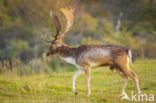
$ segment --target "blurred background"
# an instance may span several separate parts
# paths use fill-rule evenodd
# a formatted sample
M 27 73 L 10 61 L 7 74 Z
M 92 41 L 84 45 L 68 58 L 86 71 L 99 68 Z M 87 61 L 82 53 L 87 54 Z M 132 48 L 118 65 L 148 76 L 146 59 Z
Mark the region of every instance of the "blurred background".
M 56 34 L 55 26 L 52 19 L 49 15 L 50 9 L 59 16 L 59 19 L 63 29 L 66 23 L 65 18 L 59 9 L 63 7 L 68 7 L 72 6 L 75 10 L 74 15 L 75 17 L 73 26 L 66 36 L 64 42 L 69 45 L 75 47 L 84 44 L 93 44 L 116 45 L 120 45 L 128 48 L 132 50 L 134 54 L 136 59 L 156 59 L 156 1 L 154 0 L 0 0 L 0 73 L 6 73 L 11 72 L 16 74 L 20 76 L 25 75 L 56 72 L 60 72 L 73 71 L 77 68 L 62 61 L 56 56 L 46 57 L 46 54 L 50 44 L 46 43 L 42 40 L 42 36 L 44 33 L 49 34 Z M 50 36 L 48 36 L 49 39 L 54 39 Z

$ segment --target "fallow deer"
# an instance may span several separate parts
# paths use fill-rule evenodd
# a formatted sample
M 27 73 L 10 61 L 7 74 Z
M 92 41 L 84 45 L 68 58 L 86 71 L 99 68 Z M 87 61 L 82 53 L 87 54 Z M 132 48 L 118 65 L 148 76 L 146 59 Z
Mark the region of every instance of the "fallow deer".
M 78 71 L 74 74 L 73 78 L 72 89 L 76 96 L 78 93 L 75 88 L 75 81 L 78 76 L 84 72 L 85 74 L 86 79 L 87 83 L 87 88 L 88 90 L 87 95 L 88 97 L 91 93 L 90 86 L 90 78 L 91 80 L 90 72 L 91 68 L 99 67 L 104 66 L 108 66 L 112 69 L 115 69 L 118 73 L 123 79 L 124 81 L 123 86 L 120 93 L 119 97 L 122 97 L 126 95 L 126 94 L 124 91 L 126 87 L 128 79 L 128 77 L 132 78 L 134 80 L 137 90 L 138 94 L 139 93 L 141 92 L 139 86 L 138 80 L 136 75 L 129 67 L 129 63 L 132 63 L 132 54 L 131 50 L 128 49 L 120 46 L 108 45 L 82 45 L 78 47 L 73 47 L 69 46 L 63 42 L 64 37 L 69 30 L 72 26 L 74 17 L 73 15 L 73 11 L 74 11 L 71 7 L 70 9 L 64 8 L 60 8 L 61 12 L 64 14 L 67 21 L 67 23 L 64 32 L 61 32 L 61 26 L 57 16 L 51 13 L 56 27 L 57 32 L 54 40 L 46 40 L 44 36 L 44 41 L 52 43 L 48 51 L 47 56 L 56 54 L 60 55 L 58 56 L 65 61 L 74 65 L 78 68 Z

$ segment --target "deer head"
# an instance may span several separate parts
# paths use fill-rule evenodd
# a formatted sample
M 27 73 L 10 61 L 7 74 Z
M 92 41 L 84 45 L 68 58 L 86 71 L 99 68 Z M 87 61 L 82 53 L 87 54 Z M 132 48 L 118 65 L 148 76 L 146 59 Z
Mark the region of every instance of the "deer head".
M 51 11 L 50 16 L 52 16 L 54 23 L 56 27 L 56 29 L 57 31 L 55 36 L 51 35 L 54 37 L 54 40 L 46 40 L 44 35 L 44 41 L 49 42 L 51 43 L 50 47 L 48 51 L 47 56 L 52 55 L 56 53 L 58 48 L 62 47 L 64 45 L 63 41 L 64 37 L 69 30 L 72 26 L 74 17 L 73 15 L 73 11 L 74 11 L 71 7 L 70 9 L 64 8 L 62 8 L 60 9 L 63 14 L 64 14 L 67 21 L 66 26 L 64 32 L 61 32 L 61 25 L 57 16 L 53 14 L 52 13 Z

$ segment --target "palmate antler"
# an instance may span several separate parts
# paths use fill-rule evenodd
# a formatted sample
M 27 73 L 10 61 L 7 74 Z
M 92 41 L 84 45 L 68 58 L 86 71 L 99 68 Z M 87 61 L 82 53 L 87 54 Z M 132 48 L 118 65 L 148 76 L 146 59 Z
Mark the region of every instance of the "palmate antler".
M 57 32 L 55 36 L 54 35 L 55 40 L 58 39 L 59 39 L 63 40 L 65 35 L 69 30 L 72 26 L 74 18 L 73 13 L 74 10 L 72 8 L 66 9 L 68 8 L 62 8 L 60 9 L 63 14 L 64 14 L 67 21 L 65 29 L 63 33 L 61 33 L 61 27 L 60 23 L 58 19 L 58 16 L 54 15 L 51 11 L 50 14 L 50 16 L 52 16 L 54 23 L 56 27 Z M 49 42 L 53 42 L 50 40 L 46 40 L 44 35 L 44 41 Z
M 54 35 L 55 39 L 59 34 L 61 30 L 61 25 L 59 21 L 58 16 L 54 15 L 51 10 L 50 15 L 53 19 L 54 23 L 56 27 L 57 32 L 55 36 Z
M 56 27 L 57 32 L 55 36 L 51 34 L 51 36 L 52 36 L 56 39 L 59 34 L 61 30 L 61 26 L 57 16 L 52 13 L 52 11 L 50 11 L 50 15 L 52 18 Z M 43 40 L 46 42 L 52 42 L 54 40 L 48 40 L 46 39 L 47 35 L 45 33 L 43 36 Z
M 72 26 L 74 18 L 73 14 L 74 10 L 75 9 L 70 8 L 70 9 L 65 8 L 61 8 L 62 13 L 65 15 L 67 22 L 66 27 L 64 32 L 59 35 L 59 38 L 63 39 L 65 35 L 69 30 Z

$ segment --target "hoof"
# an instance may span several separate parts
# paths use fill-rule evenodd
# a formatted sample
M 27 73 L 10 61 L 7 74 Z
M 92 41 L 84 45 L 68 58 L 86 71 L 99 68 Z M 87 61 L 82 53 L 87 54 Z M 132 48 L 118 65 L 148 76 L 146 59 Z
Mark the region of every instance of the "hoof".
M 77 90 L 76 92 L 75 90 L 75 96 L 79 95 L 78 94 Z
M 118 98 L 122 98 L 123 94 L 119 94 L 121 95 L 118 95 Z
M 87 97 L 91 96 L 89 95 L 91 94 L 87 94 Z
M 87 97 L 89 97 L 91 94 L 92 93 L 87 93 Z

